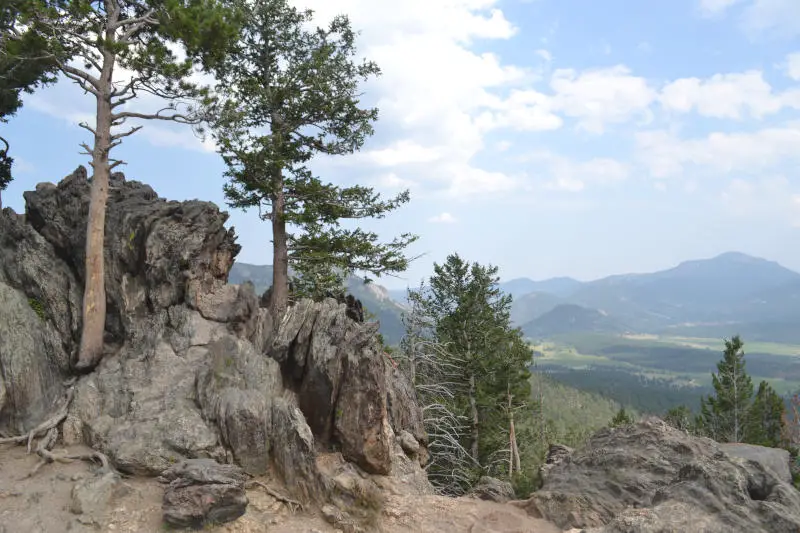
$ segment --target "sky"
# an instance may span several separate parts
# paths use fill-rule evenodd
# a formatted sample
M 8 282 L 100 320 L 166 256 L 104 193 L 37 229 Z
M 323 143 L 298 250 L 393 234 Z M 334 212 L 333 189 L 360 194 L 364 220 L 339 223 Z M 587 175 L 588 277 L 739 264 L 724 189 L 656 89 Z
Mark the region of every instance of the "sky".
M 375 135 L 355 155 L 316 159 L 311 166 L 324 182 L 367 185 L 388 196 L 410 188 L 411 202 L 382 220 L 362 224 L 387 239 L 406 231 L 421 236 L 408 253 L 419 257 L 401 277 L 378 280 L 391 289 L 417 284 L 453 251 L 470 261 L 499 266 L 502 279 L 566 276 L 587 280 L 613 274 L 661 270 L 685 261 L 736 250 L 800 268 L 800 0 L 305 0 L 292 3 L 313 9 L 321 25 L 338 13 L 346 13 L 360 33 L 358 51 L 381 66 L 382 76 L 364 84 L 365 102 L 380 109 Z M 3 194 L 3 205 L 24 211 L 23 193 L 43 181 L 55 182 L 88 161 L 78 145 L 91 139 L 76 123 L 92 119 L 93 99 L 65 80 L 24 98 L 25 108 L 0 131 L 12 144 L 16 179 Z M 224 166 L 213 145 L 180 125 L 148 123 L 115 151 L 127 177 L 148 183 L 164 198 L 179 200 L 199 198 L 226 206 L 222 191 Z M 271 230 L 255 213 L 229 210 L 243 249 L 238 260 L 259 264 L 271 263 Z

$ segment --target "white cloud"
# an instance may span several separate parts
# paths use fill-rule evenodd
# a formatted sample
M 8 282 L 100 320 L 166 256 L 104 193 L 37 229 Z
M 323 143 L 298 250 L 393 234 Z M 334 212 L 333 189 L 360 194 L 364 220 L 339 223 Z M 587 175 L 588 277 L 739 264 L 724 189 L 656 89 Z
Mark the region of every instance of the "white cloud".
M 695 111 L 704 116 L 717 118 L 740 119 L 746 114 L 760 119 L 766 115 L 778 112 L 788 101 L 783 101 L 781 96 L 773 93 L 771 85 L 765 81 L 760 71 L 749 71 L 743 73 L 717 74 L 708 79 L 686 78 L 675 80 L 664 87 L 659 98 L 662 105 L 668 110 L 685 113 Z
M 736 4 L 741 2 L 743 0 L 699 0 L 700 10 L 706 15 L 711 16 L 723 13 L 729 8 Z
M 411 180 L 405 179 L 392 172 L 384 174 L 377 179 L 378 185 L 386 189 L 402 189 L 409 188 L 417 184 Z
M 411 140 L 400 140 L 385 148 L 366 151 L 363 155 L 377 166 L 393 166 L 414 163 L 431 163 L 441 158 L 442 154 L 435 149 L 424 147 Z
M 485 146 L 484 137 L 489 130 L 498 127 L 539 128 L 537 118 L 529 116 L 513 121 L 506 117 L 515 104 L 504 101 L 503 93 L 509 88 L 536 78 L 531 71 L 503 63 L 495 54 L 474 52 L 470 44 L 477 39 L 502 40 L 512 38 L 518 31 L 498 7 L 500 0 L 397 0 L 390 6 L 377 7 L 373 0 L 297 0 L 296 5 L 314 9 L 320 23 L 339 13 L 348 13 L 354 27 L 362 32 L 358 42 L 359 52 L 381 66 L 382 76 L 365 87 L 366 92 L 380 110 L 381 117 L 376 127 L 378 134 L 363 157 L 351 158 L 351 163 L 363 163 L 388 169 L 405 179 L 412 171 L 417 174 L 422 165 L 427 185 L 461 195 L 507 190 L 513 180 L 504 174 L 479 167 L 472 160 Z M 382 131 L 392 131 L 392 137 L 380 145 Z
M 571 192 L 579 192 L 585 190 L 588 185 L 609 185 L 621 182 L 628 178 L 630 174 L 630 169 L 629 165 L 610 158 L 595 158 L 584 161 L 574 161 L 566 157 L 549 152 L 536 152 L 522 158 L 537 169 L 536 175 L 542 177 L 543 182 L 530 184 L 533 190 L 539 185 L 548 190 Z
M 716 16 L 722 14 L 735 5 L 742 4 L 744 8 L 741 14 L 741 24 L 746 31 L 754 35 L 769 32 L 787 37 L 800 34 L 800 3 L 796 0 L 699 0 L 700 12 L 707 16 Z
M 621 123 L 638 118 L 648 122 L 650 118 L 649 107 L 658 95 L 644 78 L 633 76 L 628 68 L 622 65 L 609 68 L 588 70 L 579 73 L 572 69 L 560 69 L 555 72 L 550 83 L 554 93 L 552 108 L 578 120 L 579 127 L 594 133 L 602 133 L 608 123 Z
M 767 128 L 752 132 L 716 132 L 702 138 L 682 140 L 667 131 L 649 131 L 636 134 L 639 160 L 649 169 L 653 177 L 662 178 L 680 174 L 689 165 L 715 173 L 750 175 L 768 171 L 791 161 L 800 162 L 800 124 L 790 123 L 779 127 Z
M 448 212 L 443 212 L 439 214 L 428 219 L 431 223 L 443 223 L 448 224 L 455 223 L 457 220 L 453 215 Z
M 786 61 L 784 67 L 786 75 L 790 78 L 796 81 L 800 81 L 800 52 L 795 52 L 787 56 Z

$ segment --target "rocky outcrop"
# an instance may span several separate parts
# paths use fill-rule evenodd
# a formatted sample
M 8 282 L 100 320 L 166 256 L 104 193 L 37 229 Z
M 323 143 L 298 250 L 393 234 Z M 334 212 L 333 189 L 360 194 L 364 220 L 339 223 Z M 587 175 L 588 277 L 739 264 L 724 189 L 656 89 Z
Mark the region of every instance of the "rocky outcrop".
M 237 463 L 251 476 L 273 471 L 302 501 L 323 501 L 329 497 L 334 483 L 317 465 L 318 452 L 338 453 L 365 475 L 386 476 L 393 474 L 415 479 L 426 459 L 427 442 L 413 389 L 402 374 L 391 368 L 377 338 L 377 324 L 354 321 L 346 303 L 297 301 L 276 326 L 267 309 L 261 307 L 252 284 L 227 285 L 227 275 L 239 249 L 233 230 L 225 227 L 227 215 L 206 201 L 172 202 L 159 198 L 149 186 L 113 175 L 106 224 L 106 285 L 108 305 L 104 357 L 93 371 L 77 376 L 73 369 L 81 327 L 85 223 L 90 183 L 83 168 L 56 184 L 43 184 L 25 195 L 27 210 L 23 217 L 6 208 L 0 217 L 0 340 L 0 434 L 19 435 L 47 418 L 64 396 L 64 379 L 75 376 L 74 397 L 62 429 L 64 444 L 87 444 L 106 453 L 117 469 L 128 474 L 157 476 L 186 460 L 203 459 L 222 464 Z M 427 491 L 425 484 L 414 482 L 405 489 Z
M 549 473 L 554 467 L 569 460 L 574 450 L 567 446 L 559 444 L 550 444 L 544 463 L 539 469 L 540 479 L 544 482 L 549 474 Z
M 528 500 L 519 504 L 535 517 L 544 517 L 560 527 L 588 533 L 644 533 L 670 531 L 702 531 L 706 533 L 794 531 L 800 529 L 800 493 L 771 470 L 759 462 L 731 457 L 715 442 L 709 439 L 692 437 L 655 418 L 634 425 L 602 430 L 594 435 L 586 445 L 551 469 L 541 489 Z

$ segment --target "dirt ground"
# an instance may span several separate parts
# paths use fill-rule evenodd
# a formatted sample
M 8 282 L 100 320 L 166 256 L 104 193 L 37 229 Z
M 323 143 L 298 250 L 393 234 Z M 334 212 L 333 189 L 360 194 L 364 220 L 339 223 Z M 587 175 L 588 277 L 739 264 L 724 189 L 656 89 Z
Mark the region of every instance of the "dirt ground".
M 71 510 L 72 490 L 76 483 L 95 475 L 93 466 L 85 462 L 44 465 L 33 477 L 27 477 L 39 460 L 35 454 L 27 455 L 25 447 L 0 445 L 0 533 L 82 533 L 87 532 L 156 533 L 169 530 L 161 521 L 161 502 L 163 487 L 156 479 L 134 478 L 124 479 L 114 494 L 108 509 L 102 513 L 76 513 Z M 378 525 L 367 527 L 368 531 L 387 533 L 561 533 L 560 529 L 548 523 L 530 518 L 520 508 L 463 498 L 390 496 L 385 503 Z M 206 527 L 204 531 L 223 533 L 332 533 L 338 532 L 317 514 L 295 512 L 257 488 L 247 491 L 250 502 L 246 514 L 235 522 L 217 527 Z

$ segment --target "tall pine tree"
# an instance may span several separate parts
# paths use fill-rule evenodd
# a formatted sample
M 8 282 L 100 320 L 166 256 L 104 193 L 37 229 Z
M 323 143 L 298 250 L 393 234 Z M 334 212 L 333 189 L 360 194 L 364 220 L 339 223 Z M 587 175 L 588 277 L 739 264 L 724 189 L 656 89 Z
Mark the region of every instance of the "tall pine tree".
M 92 141 L 81 145 L 85 154 L 91 157 L 92 179 L 86 237 L 85 278 L 80 346 L 74 367 L 83 370 L 93 368 L 103 355 L 106 306 L 104 255 L 105 219 L 111 170 L 125 162 L 110 157 L 112 150 L 141 128 L 141 123 L 120 131 L 129 121 L 158 120 L 196 125 L 202 122 L 200 102 L 206 103 L 206 90 L 191 81 L 197 63 L 208 68 L 224 56 L 230 43 L 238 33 L 236 13 L 225 0 L 28 0 L 20 15 L 25 26 L 36 30 L 43 40 L 57 35 L 56 47 L 42 52 L 43 61 L 52 62 L 62 75 L 76 84 L 95 101 L 96 108 L 94 124 L 78 124 L 91 134 Z M 161 99 L 164 104 L 160 110 L 134 109 L 138 99 L 145 94 Z M 183 47 L 186 58 L 178 58 L 173 45 Z M 117 74 L 123 67 L 131 74 L 121 79 Z
M 451 464 L 447 457 L 433 457 L 432 472 L 446 492 L 457 493 L 465 478 L 475 481 L 479 475 L 488 473 L 508 475 L 517 466 L 519 453 L 512 433 L 514 416 L 520 418 L 529 415 L 523 411 L 532 408 L 529 366 L 532 360 L 532 352 L 522 338 L 520 331 L 511 327 L 509 313 L 512 299 L 500 292 L 497 267 L 471 264 L 453 253 L 441 265 L 435 264 L 429 286 L 410 292 L 409 299 L 419 314 L 428 319 L 423 323 L 433 344 L 441 349 L 428 354 L 435 364 L 416 365 L 414 372 L 415 380 L 440 394 L 437 403 L 446 407 L 460 423 L 446 436 L 458 445 L 454 448 L 466 451 L 472 463 L 460 462 L 461 468 L 471 468 L 472 472 L 456 471 L 457 465 Z M 443 376 L 430 376 L 424 371 L 433 367 L 446 370 Z M 432 427 L 434 440 L 438 429 Z
M 311 28 L 313 12 L 297 10 L 286 0 L 236 0 L 245 13 L 247 22 L 235 51 L 217 68 L 218 90 L 225 102 L 214 109 L 213 133 L 227 167 L 225 192 L 231 207 L 257 209 L 261 218 L 272 223 L 273 277 L 270 307 L 276 316 L 283 314 L 288 304 L 289 265 L 301 275 L 297 286 L 304 292 L 315 292 L 307 283 L 336 288 L 342 277 L 359 270 L 378 276 L 406 270 L 408 262 L 403 249 L 417 238 L 406 233 L 388 243 L 380 243 L 376 234 L 359 228 L 345 229 L 340 225 L 343 220 L 381 218 L 409 200 L 408 190 L 385 201 L 370 188 L 362 186 L 341 187 L 321 181 L 308 166 L 315 155 L 346 155 L 358 150 L 373 132 L 372 124 L 377 118 L 377 109 L 360 107 L 359 83 L 380 74 L 375 62 L 356 62 L 355 34 L 346 16 L 336 16 L 326 28 Z
M 716 441 L 736 443 L 745 442 L 748 423 L 748 412 L 753 394 L 753 385 L 750 377 L 746 372 L 743 347 L 743 343 L 738 335 L 729 340 L 725 340 L 725 348 L 723 358 L 717 365 L 718 372 L 712 375 L 712 381 L 715 391 L 715 395 L 702 399 L 700 417 L 704 432 Z

